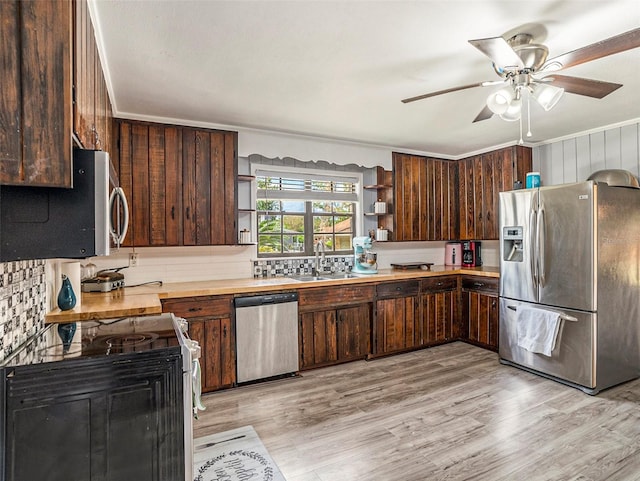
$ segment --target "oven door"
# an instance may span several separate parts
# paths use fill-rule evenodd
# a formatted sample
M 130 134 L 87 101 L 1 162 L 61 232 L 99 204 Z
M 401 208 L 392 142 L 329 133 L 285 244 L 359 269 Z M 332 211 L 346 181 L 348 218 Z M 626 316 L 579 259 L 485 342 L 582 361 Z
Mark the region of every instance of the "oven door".
M 177 332 L 182 352 L 183 364 L 183 396 L 184 418 L 184 439 L 185 461 L 185 481 L 193 481 L 193 420 L 197 419 L 198 411 L 206 410 L 201 401 L 201 372 L 200 363 L 201 349 L 198 342 L 189 338 L 188 333 L 188 322 L 182 318 L 178 318 L 174 316 L 173 320 L 176 332 Z

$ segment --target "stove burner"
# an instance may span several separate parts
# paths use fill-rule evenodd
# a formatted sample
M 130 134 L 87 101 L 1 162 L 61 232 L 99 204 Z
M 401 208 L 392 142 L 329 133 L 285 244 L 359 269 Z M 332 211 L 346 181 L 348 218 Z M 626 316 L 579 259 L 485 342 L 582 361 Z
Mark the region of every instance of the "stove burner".
M 125 347 L 135 347 L 153 342 L 159 335 L 155 333 L 131 333 L 129 334 L 116 335 L 101 340 L 108 346 L 113 346 L 115 345 Z
M 119 352 L 126 352 L 133 351 L 140 347 L 148 345 L 154 342 L 158 337 L 158 333 L 125 333 L 121 334 L 117 334 L 106 337 L 99 337 L 93 340 L 93 346 L 105 346 L 107 356 L 112 350 L 116 350 Z

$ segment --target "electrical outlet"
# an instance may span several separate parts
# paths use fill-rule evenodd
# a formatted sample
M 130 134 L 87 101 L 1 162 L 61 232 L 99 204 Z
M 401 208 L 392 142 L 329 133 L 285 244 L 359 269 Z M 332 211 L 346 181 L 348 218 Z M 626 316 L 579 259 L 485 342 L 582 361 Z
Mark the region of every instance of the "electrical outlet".
M 129 265 L 130 267 L 134 267 L 137 266 L 138 262 L 138 254 L 136 253 L 130 253 L 129 258 Z

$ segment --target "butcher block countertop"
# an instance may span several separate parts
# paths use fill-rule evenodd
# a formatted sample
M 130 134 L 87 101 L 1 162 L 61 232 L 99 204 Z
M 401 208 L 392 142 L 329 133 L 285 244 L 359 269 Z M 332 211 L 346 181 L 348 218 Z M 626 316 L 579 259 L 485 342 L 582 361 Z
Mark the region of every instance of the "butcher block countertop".
M 498 278 L 499 274 L 499 267 L 486 266 L 475 268 L 465 268 L 438 266 L 432 266 L 430 271 L 418 269 L 399 270 L 391 269 L 380 270 L 378 274 L 351 278 L 302 282 L 286 277 L 229 279 L 220 280 L 166 283 L 161 286 L 143 286 L 120 289 L 107 293 L 82 293 L 81 306 L 67 311 L 53 310 L 46 315 L 46 323 L 63 323 L 92 320 L 160 314 L 162 311 L 161 300 L 165 299 L 228 294 L 246 294 L 317 287 L 324 287 L 337 285 L 393 281 L 457 274 L 472 275 Z

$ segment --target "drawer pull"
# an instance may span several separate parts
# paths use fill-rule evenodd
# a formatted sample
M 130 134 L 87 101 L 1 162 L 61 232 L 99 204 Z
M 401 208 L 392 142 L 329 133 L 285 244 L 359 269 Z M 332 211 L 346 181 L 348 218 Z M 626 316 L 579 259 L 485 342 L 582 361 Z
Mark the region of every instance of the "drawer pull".
M 197 312 L 202 310 L 202 307 L 192 307 L 188 309 L 190 313 L 191 312 Z
M 436 286 L 437 284 L 437 286 L 441 286 L 445 283 L 441 282 L 437 282 Z
M 479 288 L 484 286 L 486 284 L 479 282 L 474 282 L 474 287 L 475 287 Z

